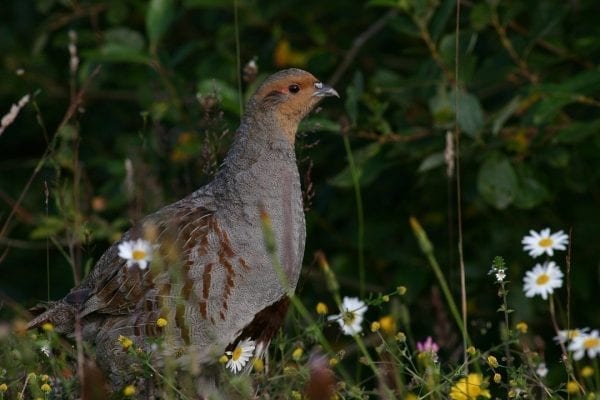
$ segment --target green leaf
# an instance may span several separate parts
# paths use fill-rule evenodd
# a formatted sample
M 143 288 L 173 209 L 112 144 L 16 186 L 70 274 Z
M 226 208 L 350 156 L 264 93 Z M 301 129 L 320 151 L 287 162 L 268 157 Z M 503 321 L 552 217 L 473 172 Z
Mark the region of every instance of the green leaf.
M 115 28 L 106 32 L 105 37 L 105 43 L 100 47 L 99 51 L 95 51 L 85 52 L 84 55 L 88 58 L 96 60 L 112 62 L 140 63 L 145 64 L 149 63 L 151 59 L 145 51 L 145 41 L 143 35 L 134 30 L 126 28 Z
M 441 84 L 438 88 L 434 97 L 430 98 L 428 103 L 430 111 L 433 116 L 436 127 L 449 129 L 453 121 L 453 106 L 450 101 L 448 93 Z
M 469 93 L 462 91 L 458 92 L 458 101 L 456 104 L 455 100 L 457 93 L 454 89 L 450 94 L 450 99 L 454 112 L 456 112 L 456 106 L 458 106 L 458 121 L 460 128 L 471 137 L 475 137 L 483 127 L 484 123 L 484 116 L 482 108 L 477 97 Z
M 489 4 L 486 2 L 480 2 L 472 7 L 469 17 L 470 17 L 471 26 L 477 31 L 481 31 L 485 29 L 491 22 L 491 18 L 492 14 Z
M 423 160 L 418 168 L 418 172 L 425 172 L 439 167 L 445 164 L 445 158 L 443 152 L 439 152 L 430 155 Z
M 200 82 L 198 86 L 198 91 L 197 95 L 216 94 L 221 102 L 222 108 L 234 114 L 239 115 L 238 90 L 226 82 L 218 79 L 207 79 Z
M 382 171 L 389 166 L 388 164 L 383 162 L 383 160 L 376 157 L 380 154 L 381 146 L 379 143 L 373 143 L 352 152 L 359 179 L 359 182 L 361 186 L 367 185 L 377 178 Z M 328 182 L 333 186 L 344 188 L 351 188 L 353 184 L 351 172 L 349 166 L 348 166 L 339 173 Z
M 483 164 L 479 171 L 477 184 L 479 193 L 487 203 L 499 209 L 504 209 L 513 202 L 519 191 L 519 184 L 517 176 L 514 169 L 508 159 L 501 155 L 497 154 L 492 154 Z
M 508 103 L 501 109 L 494 119 L 492 126 L 492 132 L 495 136 L 498 134 L 506 122 L 515 112 L 518 109 L 521 102 L 521 96 L 516 96 Z
M 347 88 L 346 92 L 346 96 L 345 107 L 348 114 L 354 127 L 357 123 L 358 113 L 358 102 L 363 92 L 364 83 L 363 80 L 363 76 L 361 72 L 356 70 L 353 80 L 353 84 Z
M 65 227 L 65 221 L 60 218 L 52 216 L 48 216 L 43 218 L 38 225 L 30 234 L 31 239 L 42 239 L 50 237 L 55 235 L 61 232 Z
M 150 43 L 150 47 L 153 51 L 162 37 L 169 27 L 175 14 L 174 0 L 150 0 L 146 15 L 146 30 Z
M 519 189 L 514 200 L 514 206 L 524 209 L 530 209 L 549 199 L 550 198 L 550 194 L 546 187 L 536 180 L 532 171 L 524 166 L 518 169 Z
M 600 131 L 600 119 L 594 121 L 588 122 L 574 122 L 565 127 L 560 130 L 554 139 L 554 143 L 577 143 L 582 141 L 586 139 L 590 136 L 594 134 L 598 134 Z
M 302 132 L 315 132 L 313 131 L 322 132 L 327 132 L 338 133 L 340 130 L 340 125 L 339 123 L 326 118 L 318 117 L 310 117 L 306 118 L 301 122 L 298 130 Z

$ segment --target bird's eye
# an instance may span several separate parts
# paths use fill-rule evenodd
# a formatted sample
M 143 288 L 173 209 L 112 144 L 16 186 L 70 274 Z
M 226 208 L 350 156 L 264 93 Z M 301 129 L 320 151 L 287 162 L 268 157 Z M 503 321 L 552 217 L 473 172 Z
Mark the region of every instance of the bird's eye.
M 290 93 L 294 93 L 294 94 L 299 92 L 300 90 L 300 89 L 299 85 L 295 84 L 293 84 L 289 86 L 288 89 Z

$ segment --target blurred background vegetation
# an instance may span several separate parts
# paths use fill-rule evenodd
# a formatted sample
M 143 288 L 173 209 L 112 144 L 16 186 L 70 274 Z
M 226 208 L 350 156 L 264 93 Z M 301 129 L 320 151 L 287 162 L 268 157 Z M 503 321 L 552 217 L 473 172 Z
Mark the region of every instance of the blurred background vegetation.
M 536 263 L 521 249 L 521 239 L 531 229 L 551 228 L 571 233 L 570 309 L 572 327 L 600 327 L 596 295 L 600 286 L 598 243 L 600 220 L 600 26 L 600 2 L 593 0 L 558 0 L 462 1 L 458 20 L 454 0 L 291 1 L 143 0 L 11 0 L 3 2 L 0 18 L 0 115 L 29 92 L 33 98 L 0 136 L 0 318 L 7 319 L 40 300 L 61 298 L 135 219 L 184 196 L 209 180 L 218 168 L 240 119 L 240 104 L 265 75 L 286 67 L 301 67 L 336 87 L 342 101 L 327 100 L 301 127 L 297 149 L 306 192 L 308 237 L 299 297 L 308 305 L 330 301 L 313 253 L 322 250 L 342 283 L 344 295 L 359 295 L 360 231 L 363 235 L 366 292 L 388 292 L 400 284 L 407 287 L 408 310 L 390 305 L 403 330 L 411 329 L 419 339 L 432 334 L 448 357 L 454 354 L 460 335 L 449 319 L 435 279 L 410 230 L 408 218 L 415 215 L 429 233 L 454 294 L 459 295 L 458 223 L 456 174 L 447 173 L 447 132 L 460 127 L 460 194 L 470 327 L 475 343 L 499 343 L 499 299 L 489 271 L 494 256 L 503 256 L 509 267 L 509 301 L 516 321 L 525 319 L 537 336 L 536 349 L 558 359 L 559 350 L 553 343 L 546 301 L 525 298 L 521 290 L 523 273 Z M 364 220 L 359 224 L 356 195 L 344 140 L 348 140 L 356 167 Z M 563 319 L 567 308 L 567 289 L 557 292 Z M 454 85 L 456 42 L 458 46 L 458 85 Z M 553 259 L 566 271 L 565 251 Z

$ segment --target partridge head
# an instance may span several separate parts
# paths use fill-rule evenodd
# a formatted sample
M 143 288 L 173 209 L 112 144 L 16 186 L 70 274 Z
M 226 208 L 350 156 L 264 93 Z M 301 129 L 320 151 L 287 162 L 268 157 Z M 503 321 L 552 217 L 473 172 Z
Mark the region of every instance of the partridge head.
M 286 69 L 268 77 L 250 98 L 228 154 L 214 180 L 182 199 L 147 216 L 137 223 L 106 251 L 83 282 L 60 300 L 47 304 L 44 312 L 29 323 L 31 328 L 50 321 L 60 333 L 73 334 L 75 325 L 80 323 L 84 340 L 95 345 L 98 364 L 109 375 L 114 389 L 131 381 L 134 364 L 119 341 L 121 336 L 131 339 L 137 346 L 148 348 L 150 338 L 164 335 L 167 353 L 201 364 L 213 362 L 223 353 L 234 348 L 241 342 L 254 344 L 258 353 L 262 352 L 281 325 L 287 309 L 289 289 L 294 290 L 298 281 L 303 257 L 306 233 L 300 181 L 294 150 L 295 137 L 300 121 L 326 96 L 339 96 L 334 89 L 322 83 L 309 73 L 299 69 Z M 154 254 L 147 268 L 142 263 L 124 258 L 118 248 L 142 239 Z M 261 213 L 268 213 L 278 259 L 285 274 L 285 280 L 281 278 L 265 245 Z

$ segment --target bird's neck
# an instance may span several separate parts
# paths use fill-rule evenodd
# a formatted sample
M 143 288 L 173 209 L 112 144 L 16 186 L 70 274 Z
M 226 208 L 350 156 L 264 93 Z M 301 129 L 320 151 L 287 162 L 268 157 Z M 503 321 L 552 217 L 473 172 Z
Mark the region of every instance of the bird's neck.
M 221 173 L 228 179 L 244 180 L 245 178 L 255 180 L 255 185 L 267 184 L 278 177 L 285 170 L 292 170 L 297 171 L 294 142 L 288 138 L 288 133 L 283 131 L 289 127 L 280 127 L 277 119 L 261 119 L 245 116 L 235 136 L 231 147 L 224 161 Z

